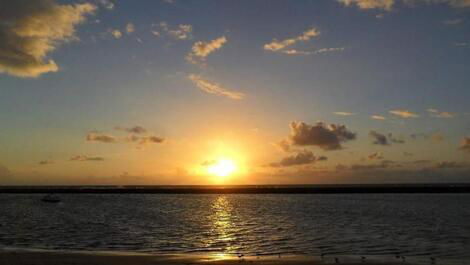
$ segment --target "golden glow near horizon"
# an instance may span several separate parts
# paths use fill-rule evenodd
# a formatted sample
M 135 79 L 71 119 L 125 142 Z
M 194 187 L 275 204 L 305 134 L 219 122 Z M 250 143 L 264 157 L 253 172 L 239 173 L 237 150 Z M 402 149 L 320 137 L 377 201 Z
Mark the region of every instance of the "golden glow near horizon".
M 207 172 L 212 175 L 222 178 L 229 176 L 234 173 L 237 169 L 237 167 L 234 161 L 230 159 L 219 159 L 212 164 L 207 167 Z

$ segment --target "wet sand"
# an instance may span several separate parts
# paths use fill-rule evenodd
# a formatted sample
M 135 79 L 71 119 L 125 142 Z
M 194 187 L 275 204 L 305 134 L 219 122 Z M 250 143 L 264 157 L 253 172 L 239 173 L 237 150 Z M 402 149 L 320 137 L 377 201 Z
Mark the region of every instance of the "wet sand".
M 325 257 L 322 259 L 319 257 L 295 256 L 284 256 L 280 257 L 276 256 L 244 257 L 240 258 L 231 256 L 222 256 L 212 255 L 208 256 L 194 255 L 154 255 L 133 253 L 95 252 L 65 252 L 43 251 L 7 250 L 0 250 L 0 264 L 5 265 L 252 265 L 304 265 L 337 264 L 334 257 Z M 341 264 L 350 265 L 398 265 L 411 264 L 396 260 L 383 260 L 379 261 L 372 258 L 367 258 L 364 262 L 358 257 L 343 257 L 339 256 L 337 261 Z

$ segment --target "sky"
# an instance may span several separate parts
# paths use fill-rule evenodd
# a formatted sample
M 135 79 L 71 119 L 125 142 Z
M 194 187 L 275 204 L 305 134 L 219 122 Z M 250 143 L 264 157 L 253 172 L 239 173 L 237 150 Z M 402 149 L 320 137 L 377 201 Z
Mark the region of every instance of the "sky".
M 132 185 L 269 184 L 417 183 L 470 182 L 470 0 L 313 0 L 307 1 L 259 0 L 218 1 L 214 0 L 94 0 L 72 1 L 46 0 L 0 0 L 0 181 L 0 185 Z

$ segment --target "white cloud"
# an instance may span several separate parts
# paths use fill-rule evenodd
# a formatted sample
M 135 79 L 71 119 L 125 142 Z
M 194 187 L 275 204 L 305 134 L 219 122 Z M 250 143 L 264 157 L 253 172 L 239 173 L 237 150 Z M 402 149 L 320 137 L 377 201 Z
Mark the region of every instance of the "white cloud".
M 203 91 L 208 93 L 227 97 L 232 99 L 239 100 L 243 99 L 245 96 L 245 94 L 240 92 L 232 91 L 223 87 L 223 86 L 217 83 L 207 80 L 203 78 L 199 75 L 194 74 L 190 74 L 188 77 L 195 85 Z
M 296 37 L 286 39 L 282 40 L 273 39 L 270 43 L 268 43 L 263 46 L 264 50 L 268 50 L 274 52 L 282 50 L 289 46 L 291 46 L 297 43 L 298 42 L 304 42 L 308 41 L 312 38 L 317 36 L 321 33 L 317 30 L 318 29 L 312 28 L 304 32 L 300 35 Z
M 125 29 L 128 34 L 130 34 L 134 32 L 135 31 L 135 27 L 133 23 L 129 23 L 127 24 Z
M 385 120 L 387 119 L 383 116 L 379 115 L 371 115 L 371 117 L 370 115 L 371 119 L 378 120 Z
M 440 118 L 454 118 L 455 116 L 455 114 L 454 113 L 446 112 L 442 112 L 436 109 L 431 108 L 427 109 L 427 110 L 431 117 Z
M 347 112 L 343 112 L 339 111 L 341 112 L 334 112 L 332 113 L 338 115 L 343 116 L 350 116 L 355 115 L 355 113 Z
M 122 36 L 122 32 L 120 30 L 116 29 L 110 29 L 109 31 L 112 36 L 117 39 L 121 38 Z
M 470 7 L 470 0 L 400 0 L 342 0 L 336 0 L 345 6 L 349 7 L 350 6 L 356 6 L 360 9 L 365 9 L 363 10 L 372 9 L 379 9 L 387 11 L 391 11 L 395 5 L 399 2 L 401 2 L 406 5 L 411 6 L 415 6 L 419 4 L 446 4 L 454 8 L 465 8 Z
M 190 62 L 196 64 L 201 63 L 201 61 L 205 61 L 206 57 L 217 50 L 221 49 L 223 45 L 227 42 L 227 40 L 225 36 L 223 36 L 216 39 L 212 40 L 208 42 L 199 41 L 193 44 L 191 52 L 187 55 L 186 59 Z
M 419 115 L 408 110 L 398 109 L 396 110 L 392 110 L 388 112 L 390 113 L 397 116 L 404 118 L 418 118 L 419 116 Z
M 86 20 L 86 16 L 95 12 L 96 6 L 90 3 L 70 4 L 59 4 L 54 0 L 22 0 L 8 1 L 2 0 L 0 4 L 0 73 L 6 73 L 14 76 L 23 77 L 37 77 L 45 73 L 58 71 L 59 67 L 53 59 L 46 59 L 48 54 L 53 51 L 63 43 L 78 39 L 75 34 L 76 26 Z

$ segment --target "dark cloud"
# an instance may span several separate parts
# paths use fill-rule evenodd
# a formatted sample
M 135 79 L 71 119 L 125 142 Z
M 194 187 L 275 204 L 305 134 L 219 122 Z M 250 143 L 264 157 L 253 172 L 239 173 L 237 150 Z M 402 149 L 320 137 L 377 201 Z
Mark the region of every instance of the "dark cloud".
M 469 167 L 466 164 L 454 161 L 443 161 L 438 163 L 437 163 L 435 167 L 441 169 L 451 169 L 460 168 Z
M 328 159 L 324 156 L 316 157 L 311 151 L 307 150 L 303 150 L 293 155 L 283 158 L 280 162 L 270 163 L 269 166 L 274 167 L 285 167 L 301 165 L 309 164 L 313 163 L 317 161 L 323 161 Z
M 382 160 L 384 158 L 383 154 L 379 152 L 374 152 L 376 153 L 373 153 L 369 155 L 368 154 L 368 159 L 371 160 Z
M 70 158 L 70 161 L 79 161 L 83 162 L 88 161 L 93 161 L 97 162 L 104 161 L 104 158 L 102 157 L 91 157 L 82 155 L 78 155 Z
M 459 149 L 468 153 L 470 153 L 470 137 L 464 137 L 461 142 L 461 144 L 459 148 Z
M 136 134 L 145 134 L 147 131 L 144 127 L 140 126 L 136 126 L 132 127 L 115 127 L 116 130 L 127 131 L 125 132 Z
M 387 135 L 380 133 L 376 131 L 373 130 L 369 132 L 369 136 L 373 138 L 373 144 L 386 146 L 392 144 L 390 143 L 402 144 L 406 142 L 403 139 L 394 137 L 392 133 L 390 133 Z
M 380 145 L 389 145 L 389 142 L 387 136 L 383 134 L 379 133 L 375 131 L 370 131 L 369 134 L 369 136 L 373 138 L 373 144 Z
M 345 125 L 328 124 L 320 122 L 314 125 L 310 125 L 306 123 L 302 122 L 291 122 L 290 125 L 291 132 L 289 138 L 293 145 L 304 146 L 316 146 L 324 150 L 335 150 L 342 149 L 341 143 L 348 141 L 356 139 L 356 134 L 348 130 Z
M 51 72 L 57 72 L 59 68 L 53 59 L 47 59 L 47 55 L 54 50 L 61 44 L 77 39 L 75 35 L 75 29 L 77 25 L 85 21 L 86 15 L 94 13 L 96 6 L 89 3 L 69 4 L 59 4 L 54 0 L 16 0 L 12 1 L 4 0 L 0 0 L 0 73 L 5 73 L 16 76 L 23 77 L 36 77 L 44 73 Z
M 117 141 L 117 140 L 114 136 L 100 133 L 96 132 L 91 132 L 87 134 L 86 139 L 87 141 L 92 142 L 113 143 L 116 143 Z
M 391 132 L 390 134 L 389 132 L 388 136 L 388 140 L 389 138 L 390 142 L 400 144 L 406 143 L 405 142 L 403 139 L 394 137 Z

